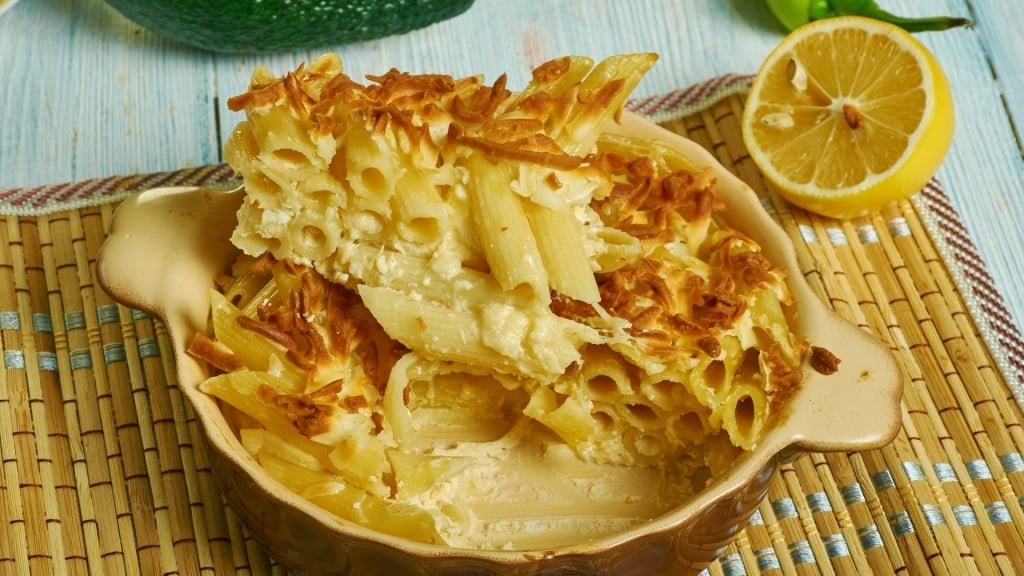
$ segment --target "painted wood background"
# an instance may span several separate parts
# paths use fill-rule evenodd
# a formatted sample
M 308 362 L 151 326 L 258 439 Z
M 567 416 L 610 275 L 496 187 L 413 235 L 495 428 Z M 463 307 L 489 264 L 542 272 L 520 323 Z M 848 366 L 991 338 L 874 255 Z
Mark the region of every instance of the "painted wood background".
M 751 74 L 784 34 L 760 0 L 478 0 L 464 15 L 416 32 L 355 45 L 327 46 L 315 51 L 258 56 L 214 55 L 159 38 L 123 18 L 101 0 L 21 0 L 0 18 L 0 188 L 67 182 L 86 178 L 169 170 L 219 162 L 224 138 L 240 117 L 225 108 L 227 98 L 244 90 L 252 67 L 262 63 L 279 74 L 323 51 L 339 51 L 352 75 L 380 73 L 391 67 L 417 72 L 482 73 L 490 80 L 507 71 L 511 88 L 523 85 L 532 66 L 552 57 L 576 53 L 596 57 L 631 51 L 656 51 L 662 59 L 635 92 L 636 97 L 663 93 L 728 72 Z M 972 18 L 974 28 L 918 35 L 935 52 L 952 82 L 959 123 L 953 147 L 938 175 L 979 248 L 1017 321 L 1024 317 L 1024 164 L 1019 136 L 1024 114 L 1024 15 L 1017 0 L 883 0 L 884 7 L 908 15 L 949 14 Z

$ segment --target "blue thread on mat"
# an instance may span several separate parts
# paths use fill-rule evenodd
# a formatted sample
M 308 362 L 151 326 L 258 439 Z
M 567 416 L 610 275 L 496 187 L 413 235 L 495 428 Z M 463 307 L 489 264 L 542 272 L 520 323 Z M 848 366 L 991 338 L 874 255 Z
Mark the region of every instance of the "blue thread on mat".
M 21 330 L 20 314 L 16 311 L 0 311 L 0 329 L 7 330 Z
M 957 475 L 953 467 L 947 463 L 933 463 L 933 468 L 940 483 L 952 482 L 955 483 L 959 482 Z
M 131 309 L 131 316 L 133 321 L 143 320 L 151 317 L 147 313 L 136 309 Z
M 922 467 L 919 463 L 912 461 L 903 461 L 902 466 L 907 477 L 910 482 L 921 481 L 927 480 Z
M 36 352 L 38 368 L 42 371 L 49 371 L 54 372 L 58 370 L 57 356 L 54 352 L 44 351 Z
M 100 326 L 101 325 L 120 322 L 120 316 L 118 306 L 109 304 L 107 305 L 102 305 L 97 307 L 97 315 Z
M 862 547 L 867 550 L 884 546 L 884 543 L 876 525 L 873 523 L 858 529 L 858 535 L 860 539 Z
M 1024 457 L 1018 452 L 1010 452 L 999 457 L 1002 466 L 1007 475 L 1024 471 Z
M 815 563 L 816 559 L 808 541 L 805 539 L 789 544 L 788 549 L 793 562 L 797 565 L 811 563 Z
M 44 333 L 53 333 L 52 320 L 50 315 L 41 313 L 34 313 L 32 316 L 32 321 L 33 331 Z
M 65 313 L 64 317 L 65 329 L 68 331 L 79 329 L 84 329 L 86 326 L 86 321 L 84 313 L 81 311 L 73 311 Z
M 756 509 L 752 515 L 749 521 L 749 525 L 764 525 L 764 520 L 762 515 L 760 509 Z
M 777 570 L 781 570 L 781 564 L 773 548 L 769 547 L 765 547 L 754 551 L 758 567 L 760 571 Z
M 117 342 L 103 345 L 103 350 L 104 362 L 108 365 L 117 362 L 122 362 L 126 360 L 126 351 L 123 343 Z
M 154 338 L 143 338 L 138 340 L 137 344 L 140 357 L 143 359 L 153 357 L 159 357 L 160 355 L 159 346 Z
M 830 512 L 833 510 L 830 501 L 826 492 L 822 491 L 820 491 L 807 494 L 806 499 L 807 503 L 812 513 L 825 512 Z
M 991 472 L 985 460 L 981 459 L 976 459 L 965 463 L 969 475 L 972 480 L 985 480 L 992 479 Z
M 72 370 L 87 368 L 92 368 L 93 365 L 89 349 L 84 348 L 82 349 L 72 350 L 70 353 L 70 361 Z
M 888 227 L 890 235 L 895 238 L 905 237 L 913 235 L 906 219 L 902 217 L 898 217 L 888 221 Z
M 841 228 L 833 227 L 826 228 L 826 234 L 830 243 L 834 246 L 848 246 L 848 240 L 846 234 Z
M 798 513 L 794 501 L 790 498 L 786 497 L 773 501 L 771 505 L 776 518 L 780 520 L 794 518 L 798 517 Z
M 862 244 L 874 244 L 879 243 L 880 239 L 877 231 L 871 224 L 867 224 L 858 227 L 857 230 L 858 238 Z
M 850 555 L 850 550 L 847 542 L 845 538 L 841 533 L 837 533 L 822 538 L 826 553 L 829 558 L 833 558 Z
M 978 521 L 977 517 L 972 507 L 968 505 L 956 505 L 951 508 L 959 526 L 964 527 L 977 525 Z
M 812 227 L 805 225 L 798 225 L 798 229 L 801 237 L 805 243 L 809 244 L 813 244 L 817 243 L 817 237 Z
M 765 197 L 760 199 L 760 204 L 764 207 L 765 211 L 772 215 L 777 214 L 777 208 L 771 198 Z
M 747 573 L 740 554 L 738 553 L 734 553 L 721 557 L 719 560 L 724 576 L 746 576 Z
M 943 515 L 939 506 L 932 504 L 922 504 L 921 508 L 927 523 L 932 526 L 941 525 L 945 525 L 946 521 L 944 515 Z
M 841 487 L 840 492 L 846 505 L 851 505 L 857 503 L 862 503 L 866 501 L 861 487 L 858 482 L 854 482 L 854 483 Z
M 19 350 L 4 350 L 3 354 L 4 358 L 4 365 L 6 369 L 21 369 L 25 368 L 25 361 L 23 351 Z
M 907 511 L 903 510 L 889 516 L 887 519 L 897 537 L 915 533 L 915 529 L 912 521 Z
M 895 488 L 895 483 L 892 475 L 888 469 L 885 469 L 872 475 L 872 482 L 877 492 L 883 492 L 889 489 Z
M 1002 500 L 991 502 L 985 505 L 986 512 L 992 524 L 1011 523 L 1013 520 L 1006 505 Z
M 70 331 L 78 329 L 85 329 L 87 326 L 86 318 L 83 311 L 76 310 L 64 314 L 65 331 Z

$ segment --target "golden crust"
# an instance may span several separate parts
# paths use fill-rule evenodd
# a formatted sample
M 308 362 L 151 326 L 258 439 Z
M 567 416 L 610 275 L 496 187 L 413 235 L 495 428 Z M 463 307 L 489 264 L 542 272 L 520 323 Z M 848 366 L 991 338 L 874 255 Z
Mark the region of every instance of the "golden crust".
M 761 253 L 757 245 L 737 231 L 717 226 L 716 215 L 728 206 L 717 194 L 713 170 L 669 169 L 663 158 L 598 148 L 566 152 L 551 135 L 552 129 L 608 109 L 626 87 L 621 79 L 565 90 L 554 96 L 543 90 L 518 95 L 508 91 L 504 74 L 489 86 L 476 77 L 457 79 L 447 75 L 406 73 L 393 69 L 360 82 L 343 73 L 339 60 L 318 59 L 277 80 L 256 74 L 248 92 L 229 100 L 229 108 L 257 114 L 264 108 L 286 106 L 310 134 L 338 136 L 356 121 L 376 135 L 392 134 L 395 145 L 423 154 L 424 166 L 443 166 L 453 148 L 468 148 L 495 163 L 526 164 L 550 168 L 540 176 L 550 189 L 559 190 L 565 173 L 585 167 L 609 185 L 586 206 L 607 226 L 639 240 L 642 255 L 617 269 L 596 273 L 600 308 L 629 324 L 626 330 L 645 354 L 663 363 L 700 356 L 716 358 L 723 354 L 723 334 L 737 332 L 737 324 L 751 308 L 755 290 L 772 291 L 784 307 L 792 304 L 782 273 Z M 388 338 L 349 289 L 333 284 L 309 268 L 262 258 L 252 268 L 268 270 L 290 287 L 287 299 L 275 305 L 260 306 L 258 319 L 239 320 L 241 325 L 282 345 L 289 359 L 315 375 L 338 363 L 355 360 L 374 388 L 383 393 L 392 366 L 405 349 Z M 805 343 L 798 340 L 760 350 L 764 384 L 774 411 L 800 386 Z M 318 430 L 317 418 L 326 418 L 311 397 L 273 398 L 304 431 Z M 596 307 L 553 292 L 550 307 L 556 315 L 585 323 L 598 324 Z M 535 84 L 552 85 L 572 79 L 573 59 L 563 58 L 544 63 L 532 72 Z M 700 266 L 689 268 L 678 256 L 666 257 L 663 246 L 679 243 Z M 335 405 L 344 410 L 365 409 L 366 397 L 335 398 Z M 838 365 L 817 352 L 811 359 L 825 370 Z
M 187 351 L 192 356 L 204 360 L 217 369 L 224 372 L 233 372 L 247 369 L 245 363 L 228 347 L 222 343 L 215 341 L 205 334 L 200 332 L 194 336 Z
M 285 415 L 302 434 L 308 437 L 314 436 L 330 431 L 331 416 L 339 409 L 338 396 L 342 388 L 342 382 L 336 381 L 310 393 L 283 394 L 266 385 L 259 387 L 259 398 L 268 404 L 276 406 L 282 409 Z
M 257 318 L 239 315 L 235 321 L 243 329 L 251 331 L 279 345 L 288 360 L 307 372 L 306 393 L 284 394 L 268 386 L 261 387 L 260 396 L 263 401 L 279 408 L 303 435 L 312 436 L 330 431 L 331 416 L 339 410 L 354 412 L 373 408 L 365 392 L 359 392 L 359 386 L 342 391 L 343 380 L 333 380 L 324 384 L 321 375 L 330 373 L 342 364 L 357 365 L 362 377 L 377 397 L 384 392 L 392 366 L 407 350 L 387 336 L 350 289 L 329 281 L 309 267 L 277 260 L 267 253 L 257 258 L 239 255 L 233 270 L 234 278 L 244 273 L 275 277 L 282 292 L 277 298 L 260 303 L 257 307 Z M 188 352 L 222 372 L 232 372 L 247 369 L 243 361 L 226 346 L 203 333 L 193 335 Z
M 573 170 L 585 162 L 584 158 L 565 153 L 545 132 L 545 123 L 568 113 L 574 102 L 560 102 L 543 92 L 531 95 L 518 104 L 518 111 L 527 117 L 495 122 L 499 110 L 513 94 L 506 87 L 506 76 L 502 75 L 489 87 L 473 77 L 456 80 L 452 76 L 439 74 L 412 74 L 392 69 L 382 75 L 368 75 L 366 85 L 341 72 L 340 63 L 335 66 L 317 61 L 269 82 L 254 82 L 247 92 L 229 99 L 228 106 L 232 111 L 265 109 L 286 103 L 297 117 L 311 122 L 314 134 L 327 135 L 340 128 L 338 122 L 361 117 L 379 133 L 389 128 L 402 132 L 413 147 L 426 146 L 434 149 L 430 136 L 430 126 L 448 125 L 447 146 L 462 145 L 483 153 L 493 161 L 511 160 L 537 164 L 560 170 Z M 622 82 L 612 81 L 587 97 L 584 103 L 587 109 L 602 110 L 623 89 Z M 567 72 L 570 59 L 559 59 L 538 68 L 534 73 L 548 82 L 554 82 Z M 438 165 L 443 163 L 443 145 L 435 151 Z

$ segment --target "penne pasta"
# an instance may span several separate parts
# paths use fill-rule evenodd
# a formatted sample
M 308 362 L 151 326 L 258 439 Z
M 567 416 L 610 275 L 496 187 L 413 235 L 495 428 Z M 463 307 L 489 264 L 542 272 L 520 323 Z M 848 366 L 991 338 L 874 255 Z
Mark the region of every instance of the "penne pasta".
M 574 396 L 560 397 L 549 388 L 538 388 L 531 397 L 529 404 L 525 407 L 523 413 L 550 428 L 561 438 L 571 444 L 589 443 L 606 436 L 608 432 L 591 414 L 591 402 Z
M 243 428 L 239 430 L 240 440 L 248 453 L 256 457 L 269 455 L 286 461 L 311 471 L 321 472 L 325 471 L 319 459 L 310 452 L 282 437 L 277 435 L 265 428 Z
M 749 450 L 753 448 L 766 422 L 767 406 L 767 398 L 763 388 L 752 384 L 741 384 L 733 387 L 717 409 L 712 412 L 709 419 L 713 427 L 720 418 L 721 427 L 728 435 L 730 442 L 734 445 L 743 449 Z
M 399 173 L 402 168 L 396 155 L 389 147 L 381 135 L 373 132 L 352 129 L 346 136 L 343 156 L 346 166 L 347 179 L 353 194 L 353 201 L 355 209 L 362 209 L 389 216 L 390 202 L 398 182 L 391 176 Z
M 571 298 L 584 302 L 593 303 L 601 300 L 595 276 L 584 243 L 582 228 L 569 205 L 564 203 L 556 207 L 546 207 L 527 200 L 524 204 L 530 227 L 536 240 L 541 260 L 549 274 L 548 281 L 551 289 Z
M 257 332 L 242 327 L 238 319 L 245 316 L 220 293 L 215 290 L 210 291 L 213 332 L 216 340 L 234 351 L 249 369 L 264 372 L 274 371 L 274 375 L 280 379 L 282 387 L 290 391 L 299 391 L 304 387 L 305 376 L 302 370 L 287 358 L 287 349 L 278 342 L 262 336 Z
M 257 158 L 265 170 L 282 178 L 288 178 L 288 174 L 310 176 L 317 170 L 325 167 L 326 163 L 320 156 L 316 147 L 309 137 L 310 124 L 296 120 L 287 110 L 280 108 L 270 108 L 263 112 L 259 121 L 250 124 L 259 152 Z
M 277 387 L 281 382 L 268 374 L 250 371 L 246 372 L 217 375 L 205 381 L 201 387 L 202 391 L 218 398 L 244 413 L 259 423 L 263 428 L 284 439 L 290 444 L 313 456 L 326 469 L 332 468 L 329 456 L 331 448 L 303 436 L 294 426 L 282 410 L 277 409 L 260 399 L 266 397 L 263 387 L 268 387 L 278 393 L 283 393 L 282 389 Z
M 235 272 L 230 284 L 225 287 L 222 292 L 225 299 L 232 304 L 240 309 L 240 313 L 250 317 L 255 317 L 258 304 L 261 300 L 270 296 L 272 292 L 276 291 L 276 286 L 267 274 L 254 272 L 250 270 Z
M 649 53 L 641 53 L 611 56 L 599 62 L 580 83 L 578 98 L 580 105 L 574 108 L 567 123 L 555 137 L 560 146 L 569 154 L 579 154 L 590 150 L 604 130 L 605 123 L 618 112 L 642 77 L 647 73 L 657 60 L 657 55 Z
M 591 259 L 596 272 L 601 273 L 611 273 L 637 261 L 641 253 L 641 244 L 637 238 L 617 229 L 604 227 L 595 232 L 598 241 L 594 243 L 600 250 L 592 255 Z
M 468 187 L 472 220 L 487 260 L 491 273 L 503 290 L 512 291 L 523 285 L 544 304 L 549 300 L 549 284 L 548 273 L 520 197 L 511 191 L 511 175 L 506 167 L 490 165 L 489 161 L 480 155 L 471 155 L 466 160 L 472 179 Z
M 285 460 L 269 455 L 261 455 L 260 462 L 269 475 L 294 491 L 304 496 L 314 503 L 342 518 L 364 525 L 374 527 L 385 525 L 392 534 L 427 543 L 436 543 L 443 540 L 437 532 L 435 520 L 429 513 L 411 506 L 378 497 L 348 485 L 335 476 L 311 473 Z
M 395 220 L 395 233 L 408 253 L 432 254 L 443 239 L 444 230 L 447 229 L 447 208 L 427 174 L 418 170 L 407 170 L 398 180 L 393 201 Z
M 343 183 L 338 180 L 328 171 L 319 171 L 300 182 L 296 182 L 298 194 L 302 199 L 303 206 L 306 211 L 318 213 L 324 213 L 328 211 L 346 207 L 348 202 L 347 191 Z
M 553 101 L 557 104 L 551 108 L 552 115 L 545 118 L 548 122 L 545 130 L 549 133 L 557 133 L 565 118 L 560 118 L 558 112 L 571 109 L 570 101 L 577 98 L 578 84 L 594 66 L 593 59 L 583 56 L 567 56 L 547 62 L 535 69 L 531 80 L 523 90 L 509 99 L 498 108 L 497 112 L 500 117 L 508 118 L 522 115 L 521 107 L 532 99 L 537 100 Z
M 427 362 L 413 352 L 405 355 L 396 362 L 389 375 L 382 404 L 383 414 L 389 426 L 392 437 L 400 448 L 405 446 L 413 440 L 414 434 L 411 413 L 406 405 L 405 398 L 411 384 L 417 379 L 428 377 L 436 372 L 437 368 L 434 364 Z
M 387 333 L 395 340 L 429 358 L 444 359 L 506 372 L 510 372 L 543 378 L 560 373 L 579 356 L 569 330 L 558 331 L 561 319 L 551 318 L 552 325 L 537 331 L 547 338 L 543 341 L 536 341 L 529 336 L 534 329 L 529 316 L 516 309 L 496 304 L 499 309 L 493 327 L 476 323 L 471 311 L 411 297 L 391 289 L 364 285 L 359 287 L 359 296 Z M 544 352 L 528 353 L 528 349 L 538 345 L 544 347 Z
M 583 390 L 582 394 L 592 399 L 607 402 L 613 402 L 633 392 L 634 386 L 634 374 L 636 370 L 619 354 L 609 347 L 603 346 L 590 346 L 585 349 L 579 376 Z
M 626 54 L 599 61 L 571 56 L 542 64 L 522 92 L 512 93 L 499 81 L 391 71 L 362 83 L 345 75 L 337 56 L 324 56 L 280 80 L 259 68 L 248 93 L 231 101 L 246 116 L 225 144 L 225 159 L 243 178 L 245 194 L 231 240 L 242 253 L 211 293 L 210 330 L 196 334 L 189 351 L 214 373 L 200 388 L 221 402 L 243 446 L 277 482 L 342 519 L 422 542 L 481 548 L 549 547 L 612 534 L 679 505 L 761 440 L 770 419 L 800 384 L 807 343 L 792 334 L 793 304 L 783 273 L 764 257 L 757 243 L 725 225 L 713 175 L 667 144 L 609 132 L 630 92 L 656 60 L 653 54 Z

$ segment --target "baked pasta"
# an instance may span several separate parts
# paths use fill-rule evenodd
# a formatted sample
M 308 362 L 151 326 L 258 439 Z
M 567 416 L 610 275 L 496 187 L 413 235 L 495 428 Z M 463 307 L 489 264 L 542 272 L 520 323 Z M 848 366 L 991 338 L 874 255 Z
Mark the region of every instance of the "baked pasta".
M 243 177 L 245 195 L 232 238 L 241 255 L 212 294 L 211 332 L 196 335 L 190 351 L 218 369 L 201 387 L 235 411 L 241 442 L 273 478 L 341 517 L 406 537 L 456 546 L 507 548 L 548 547 L 629 527 L 677 505 L 723 471 L 743 450 L 750 450 L 799 384 L 808 345 L 791 332 L 793 302 L 783 271 L 769 262 L 754 241 L 722 223 L 714 177 L 665 144 L 609 133 L 629 94 L 657 58 L 651 54 L 630 54 L 595 62 L 576 56 L 539 65 L 525 89 L 512 93 L 502 77 L 489 86 L 480 79 L 388 72 L 361 83 L 345 74 L 339 57 L 328 54 L 280 78 L 257 68 L 248 91 L 228 101 L 230 109 L 246 113 L 224 148 L 228 163 Z

